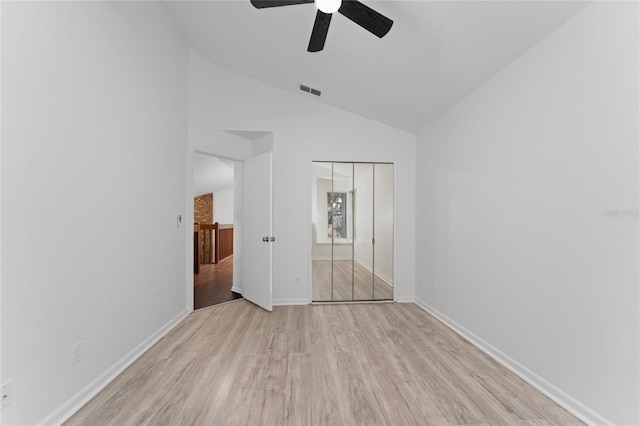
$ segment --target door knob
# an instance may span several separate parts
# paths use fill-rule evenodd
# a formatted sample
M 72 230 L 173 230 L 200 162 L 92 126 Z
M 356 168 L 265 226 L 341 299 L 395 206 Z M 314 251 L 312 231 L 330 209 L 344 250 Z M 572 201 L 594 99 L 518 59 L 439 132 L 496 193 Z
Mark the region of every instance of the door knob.
M 263 237 L 262 240 L 264 242 L 269 242 L 269 237 Z

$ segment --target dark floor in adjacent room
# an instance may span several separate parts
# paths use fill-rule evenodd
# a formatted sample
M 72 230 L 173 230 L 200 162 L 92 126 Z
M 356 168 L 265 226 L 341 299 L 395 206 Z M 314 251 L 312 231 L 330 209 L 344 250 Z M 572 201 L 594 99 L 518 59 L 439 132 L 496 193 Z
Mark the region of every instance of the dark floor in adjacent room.
M 198 309 L 218 304 L 243 297 L 239 294 L 231 291 L 233 280 L 233 254 L 215 264 L 201 264 L 199 274 L 194 276 L 194 309 Z

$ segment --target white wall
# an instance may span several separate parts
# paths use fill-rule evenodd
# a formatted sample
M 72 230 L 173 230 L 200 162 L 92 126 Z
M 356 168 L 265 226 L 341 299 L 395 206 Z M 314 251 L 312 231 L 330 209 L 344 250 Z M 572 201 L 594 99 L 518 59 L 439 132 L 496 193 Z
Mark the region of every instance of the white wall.
M 301 94 L 297 96 L 219 68 L 192 49 L 190 59 L 190 106 L 189 113 L 190 143 L 214 151 L 231 148 L 224 141 L 218 142 L 217 137 L 221 130 L 273 131 L 274 155 L 274 232 L 277 239 L 274 246 L 273 295 L 275 303 L 302 303 L 310 300 L 311 215 L 310 211 L 311 161 L 362 161 L 395 162 L 398 171 L 396 184 L 397 204 L 396 252 L 398 259 L 396 278 L 397 294 L 401 299 L 412 299 L 414 292 L 414 238 L 415 136 L 347 112 L 323 105 Z M 301 285 L 295 285 L 295 276 L 301 277 Z
M 167 327 L 185 315 L 185 230 L 191 232 L 190 226 L 176 227 L 176 217 L 186 210 L 187 50 L 163 7 L 151 2 L 2 2 L 2 307 L 2 381 L 13 380 L 13 404 L 1 412 L 3 424 L 37 424 L 47 417 L 49 423 L 61 420 L 98 386 Z M 72 345 L 81 340 L 83 361 L 72 367 Z
M 638 165 L 639 116 L 638 99 L 638 3 L 594 2 L 495 76 L 418 135 L 417 150 L 417 221 L 416 295 L 420 303 L 436 311 L 517 368 L 584 417 L 596 423 L 639 424 L 639 380 Z M 635 211 L 635 216 L 613 217 L 605 212 L 617 209 Z
M 234 188 L 230 188 L 225 190 L 215 192 L 213 195 L 213 221 L 222 224 L 234 224 L 234 214 L 233 210 L 234 206 Z

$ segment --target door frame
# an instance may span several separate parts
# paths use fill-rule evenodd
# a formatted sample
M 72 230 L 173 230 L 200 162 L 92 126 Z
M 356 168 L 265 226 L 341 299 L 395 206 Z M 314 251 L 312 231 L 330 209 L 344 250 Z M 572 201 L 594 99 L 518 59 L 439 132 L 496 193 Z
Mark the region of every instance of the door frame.
M 274 162 L 276 157 L 273 131 L 237 130 L 213 130 L 207 140 L 189 140 L 187 150 L 186 203 L 185 211 L 186 215 L 182 223 L 189 228 L 185 234 L 185 245 L 186 249 L 185 258 L 185 281 L 186 305 L 188 313 L 192 313 L 194 309 L 193 266 L 193 231 L 194 209 L 193 200 L 194 196 L 193 189 L 193 154 L 203 154 L 237 162 L 243 165 L 246 159 L 266 151 L 272 151 Z M 236 250 L 235 239 L 234 237 L 234 283 L 236 278 L 237 265 L 241 265 L 242 250 Z M 234 176 L 234 186 L 238 184 L 238 177 Z M 234 287 L 234 291 L 241 291 L 241 288 Z
M 313 180 L 313 162 L 350 163 L 380 163 L 393 164 L 393 174 L 394 178 L 393 187 L 394 192 L 393 201 L 394 214 L 393 215 L 393 224 L 394 228 L 393 237 L 393 285 L 393 302 L 398 302 L 396 278 L 397 264 L 398 258 L 397 254 L 398 204 L 398 162 L 392 159 L 388 160 L 380 159 L 361 159 L 357 160 L 345 159 L 328 159 L 307 157 L 307 173 L 308 191 L 307 207 L 308 213 L 307 248 L 308 252 L 307 256 L 308 264 L 307 286 L 308 304 L 313 304 L 313 256 L 312 252 L 313 234 L 312 225 L 313 221 L 312 212 L 312 196 L 313 192 L 312 187 L 315 183 Z M 342 303 L 382 303 L 376 301 L 354 302 L 346 301 Z M 322 303 L 341 303 L 339 302 L 319 302 Z M 382 301 L 383 304 L 388 301 Z

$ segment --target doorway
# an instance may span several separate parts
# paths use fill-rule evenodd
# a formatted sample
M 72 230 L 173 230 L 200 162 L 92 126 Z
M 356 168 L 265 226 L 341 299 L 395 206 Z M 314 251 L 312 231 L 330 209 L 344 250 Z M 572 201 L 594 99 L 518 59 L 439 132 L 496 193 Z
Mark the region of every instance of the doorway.
M 216 133 L 213 142 L 190 149 L 188 165 L 187 194 L 187 223 L 193 223 L 194 172 L 194 163 L 198 154 L 229 161 L 234 164 L 233 202 L 234 206 L 233 271 L 233 284 L 232 291 L 242 295 L 244 299 L 268 311 L 272 310 L 272 254 L 275 239 L 272 226 L 273 208 L 273 145 L 274 136 L 273 132 L 224 130 Z M 185 282 L 187 309 L 191 313 L 194 309 L 194 241 L 193 232 L 185 232 L 186 252 L 186 277 Z
M 312 162 L 312 302 L 370 301 L 393 300 L 394 294 L 393 272 L 394 256 L 393 244 L 394 168 L 393 163 L 323 162 Z
M 243 297 L 237 292 L 233 291 L 234 258 L 233 254 L 234 226 L 234 209 L 235 161 L 204 154 L 194 153 L 193 162 L 194 223 L 193 250 L 194 265 L 193 286 L 194 309 L 200 309 Z

